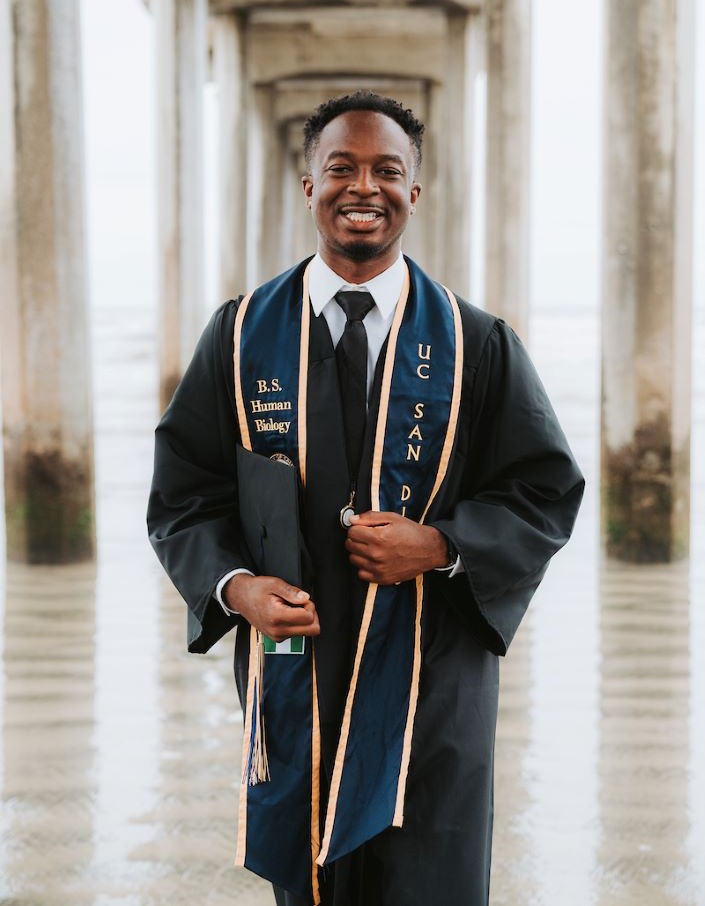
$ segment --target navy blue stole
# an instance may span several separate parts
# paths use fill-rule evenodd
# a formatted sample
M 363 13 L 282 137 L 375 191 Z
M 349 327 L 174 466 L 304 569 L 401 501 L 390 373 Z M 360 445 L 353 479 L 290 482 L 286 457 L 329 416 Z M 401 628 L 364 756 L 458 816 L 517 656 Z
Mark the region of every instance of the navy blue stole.
M 320 840 L 320 734 L 313 641 L 307 638 L 302 654 L 264 654 L 261 636 L 251 628 L 248 691 L 244 717 L 243 770 L 236 862 L 310 902 L 319 903 L 318 867 L 337 860 L 389 826 L 403 826 L 405 793 L 421 668 L 421 621 L 424 593 L 424 576 L 397 586 L 368 585 L 325 814 L 324 833 Z M 459 307 L 454 296 L 407 259 L 408 273 L 389 333 L 372 461 L 371 500 L 374 511 L 394 511 L 422 523 L 445 478 L 455 437 L 460 401 L 463 347 Z M 237 312 L 234 337 L 234 380 L 239 425 L 243 445 L 252 452 L 289 461 L 297 470 L 306 493 L 306 414 L 310 304 L 306 271 L 301 282 L 296 267 L 245 297 Z M 264 726 L 269 779 L 253 773 L 253 761 L 263 741 L 256 730 L 261 716 Z

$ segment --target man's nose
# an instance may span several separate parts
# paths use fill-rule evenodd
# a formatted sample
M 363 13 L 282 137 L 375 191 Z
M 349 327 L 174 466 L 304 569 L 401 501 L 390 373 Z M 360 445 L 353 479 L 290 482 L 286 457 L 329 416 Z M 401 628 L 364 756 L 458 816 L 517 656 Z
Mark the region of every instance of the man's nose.
M 378 187 L 377 182 L 372 171 L 365 168 L 363 168 L 357 171 L 356 177 L 350 185 L 350 190 L 362 196 L 366 196 L 374 194 L 378 192 Z

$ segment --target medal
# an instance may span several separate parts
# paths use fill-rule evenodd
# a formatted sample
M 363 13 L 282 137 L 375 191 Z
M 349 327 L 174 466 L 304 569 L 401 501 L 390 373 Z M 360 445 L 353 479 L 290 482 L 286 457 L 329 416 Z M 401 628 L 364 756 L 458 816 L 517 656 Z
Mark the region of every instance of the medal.
M 347 505 L 341 509 L 340 514 L 340 522 L 342 527 L 346 529 L 351 527 L 352 523 L 351 518 L 355 513 L 353 507 Z
M 346 529 L 350 528 L 352 524 L 351 518 L 355 513 L 354 507 L 355 493 L 354 488 L 351 492 L 349 501 L 340 511 L 339 517 L 341 526 Z

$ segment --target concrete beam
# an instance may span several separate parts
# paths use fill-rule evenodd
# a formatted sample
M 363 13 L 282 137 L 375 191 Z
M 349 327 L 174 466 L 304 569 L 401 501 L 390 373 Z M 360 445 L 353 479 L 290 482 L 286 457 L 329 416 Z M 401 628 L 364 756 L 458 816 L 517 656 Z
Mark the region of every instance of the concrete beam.
M 607 42 L 605 88 L 605 163 L 603 293 L 602 519 L 608 554 L 621 559 L 642 562 L 666 561 L 687 554 L 689 543 L 690 390 L 693 239 L 694 0 L 609 0 L 607 7 Z
M 203 112 L 203 88 L 206 80 L 207 0 L 153 0 L 157 48 L 158 140 L 159 244 L 159 282 L 160 400 L 162 407 L 167 405 L 190 357 L 204 321 L 204 267 Z
M 349 7 L 368 10 L 372 8 L 386 7 L 399 8 L 440 7 L 448 10 L 479 11 L 484 5 L 483 0 L 438 0 L 434 2 L 427 0 L 310 0 L 308 5 L 312 7 L 326 6 L 333 7 Z M 301 6 L 300 0 L 210 0 L 209 6 L 211 13 L 226 13 L 236 11 L 245 11 L 259 7 L 279 9 L 296 8 Z M 148 6 L 153 5 L 148 2 Z
M 393 97 L 405 106 L 419 112 L 425 103 L 426 84 L 422 80 L 389 77 L 385 78 L 363 75 L 352 77 L 332 76 L 324 79 L 310 78 L 292 78 L 279 80 L 276 84 L 274 114 L 278 121 L 303 120 L 321 103 L 329 98 L 350 93 L 364 88 Z
M 4 289 L 0 313 L 0 357 L 2 365 L 4 468 L 8 558 L 19 561 L 53 563 L 89 559 L 95 554 L 90 346 L 87 325 L 87 286 L 84 244 L 83 134 L 79 0 L 0 0 L 0 169 L 0 283 Z
M 268 84 L 292 77 L 339 77 L 340 74 L 442 81 L 445 75 L 446 59 L 447 17 L 442 9 L 412 8 L 400 17 L 398 11 L 382 8 L 367 9 L 362 17 L 359 10 L 346 7 L 253 10 L 248 17 L 247 41 L 249 54 L 248 77 L 254 85 Z
M 486 308 L 506 320 L 526 342 L 528 334 L 530 200 L 531 72 L 531 0 L 487 0 L 486 9 L 487 119 L 486 206 L 486 261 L 485 292 Z

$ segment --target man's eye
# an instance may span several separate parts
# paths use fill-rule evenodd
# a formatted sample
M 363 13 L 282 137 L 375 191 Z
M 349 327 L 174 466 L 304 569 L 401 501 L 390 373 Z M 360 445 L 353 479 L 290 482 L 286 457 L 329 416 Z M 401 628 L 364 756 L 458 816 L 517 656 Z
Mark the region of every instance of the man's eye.
M 350 168 L 345 165 L 333 165 L 328 168 L 328 172 L 337 173 L 345 173 L 349 172 Z
M 400 171 L 394 168 L 382 168 L 379 172 L 386 177 L 395 177 L 401 175 Z

